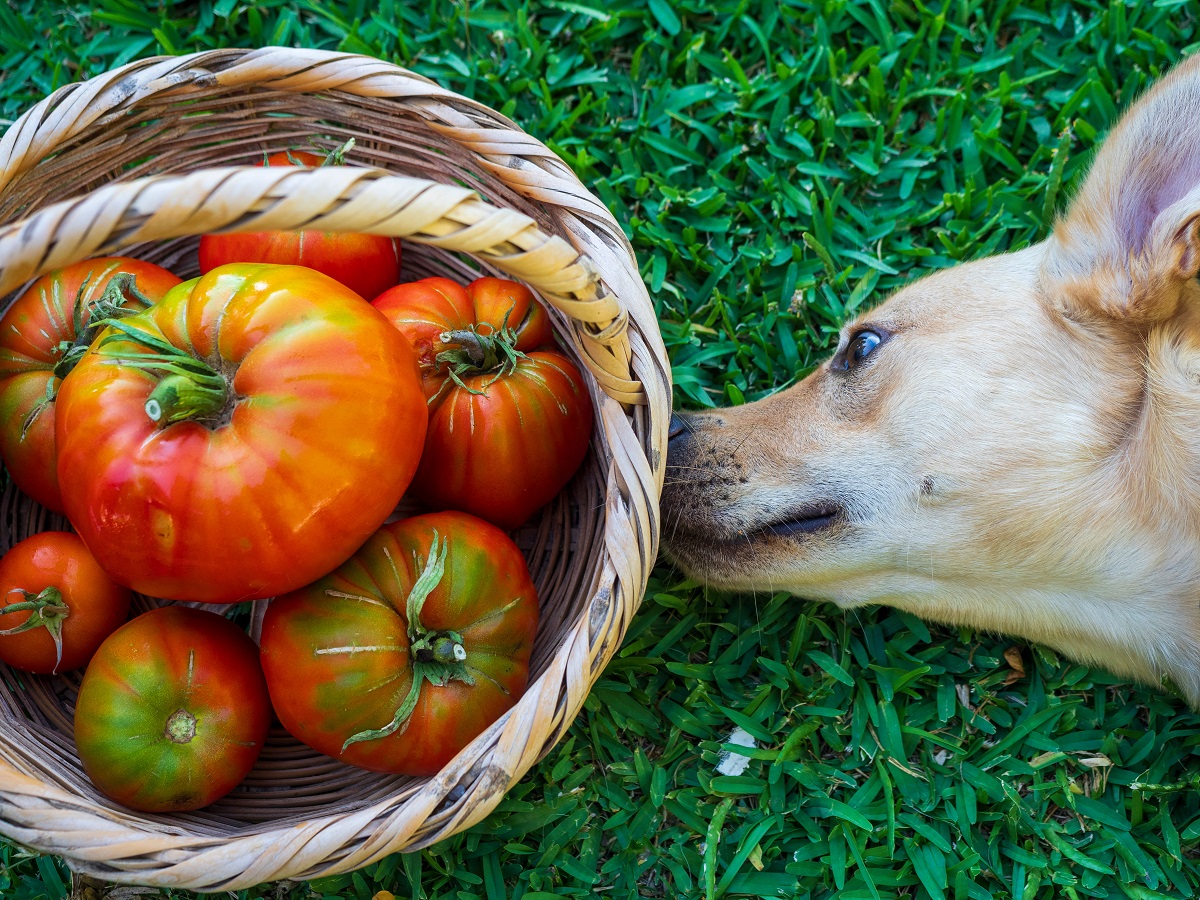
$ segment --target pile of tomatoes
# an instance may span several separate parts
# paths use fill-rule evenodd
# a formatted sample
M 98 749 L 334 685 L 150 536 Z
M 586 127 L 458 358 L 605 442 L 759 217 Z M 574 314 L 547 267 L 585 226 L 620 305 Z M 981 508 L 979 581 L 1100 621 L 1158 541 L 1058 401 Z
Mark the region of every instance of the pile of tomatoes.
M 75 740 L 84 769 L 100 791 L 135 810 L 178 811 L 204 807 L 234 788 L 254 765 L 274 715 L 289 732 L 318 751 L 365 769 L 431 775 L 514 704 L 526 687 L 539 604 L 524 558 L 509 534 L 563 489 L 585 457 L 592 428 L 592 403 L 580 371 L 556 346 L 547 312 L 520 283 L 485 277 L 465 286 L 440 277 L 400 285 L 400 242 L 385 237 L 297 232 L 205 236 L 200 243 L 200 277 L 184 282 L 157 265 L 121 257 L 88 259 L 37 279 L 0 319 L 0 454 L 15 485 L 45 507 L 64 512 L 75 531 L 36 533 L 0 558 L 0 660 L 28 672 L 52 674 L 86 666 L 76 705 Z M 269 599 L 258 645 L 229 614 L 243 601 Z M 132 591 L 174 602 L 128 620 Z M 266 158 L 267 165 L 320 165 L 321 157 L 293 152 Z M 397 520 L 393 512 L 406 494 L 431 512 Z

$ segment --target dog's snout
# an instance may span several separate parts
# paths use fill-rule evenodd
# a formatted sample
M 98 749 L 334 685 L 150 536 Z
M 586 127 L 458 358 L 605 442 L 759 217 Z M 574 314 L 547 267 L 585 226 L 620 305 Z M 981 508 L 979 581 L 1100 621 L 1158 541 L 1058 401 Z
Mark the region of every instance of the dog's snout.
M 685 415 L 676 413 L 671 416 L 668 432 L 668 465 L 679 465 L 690 459 L 695 449 L 694 424 L 687 419 Z
M 687 433 L 689 429 L 688 425 L 682 416 L 676 413 L 672 413 L 669 425 L 668 437 L 670 442 L 674 441 Z

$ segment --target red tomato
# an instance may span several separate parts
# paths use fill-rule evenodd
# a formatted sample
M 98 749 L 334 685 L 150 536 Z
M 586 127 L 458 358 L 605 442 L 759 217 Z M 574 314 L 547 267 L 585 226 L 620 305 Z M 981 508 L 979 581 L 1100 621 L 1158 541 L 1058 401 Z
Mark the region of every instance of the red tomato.
M 517 528 L 564 487 L 585 458 L 592 430 L 592 405 L 582 376 L 574 364 L 556 348 L 548 315 L 529 290 L 516 282 L 483 277 L 465 288 L 445 278 L 431 278 L 394 287 L 372 301 L 414 345 L 420 361 L 423 387 L 430 409 L 430 422 L 421 464 L 412 486 L 413 494 L 433 508 L 463 510 L 506 528 Z
M 45 675 L 85 666 L 98 646 L 127 619 L 131 598 L 129 590 L 116 584 L 100 567 L 77 535 L 67 532 L 41 532 L 18 543 L 0 559 L 0 588 L 4 605 L 0 609 L 0 622 L 7 626 L 0 634 L 0 659 L 18 669 Z
M 343 567 L 308 587 L 271 601 L 262 625 L 261 657 L 275 711 L 286 730 L 318 751 L 365 769 L 414 775 L 434 775 L 468 743 L 515 704 L 527 686 L 529 660 L 538 619 L 536 594 L 520 551 L 500 529 L 462 513 L 434 513 L 383 526 Z
M 300 265 L 315 269 L 333 278 L 369 300 L 399 281 L 401 256 L 400 240 L 383 236 L 353 233 L 337 233 L 309 230 L 305 231 L 274 231 L 204 235 L 199 244 L 199 263 L 202 274 L 227 263 L 254 262 Z M 262 164 L 269 166 L 299 165 L 312 168 L 328 164 L 341 164 L 340 151 L 327 159 L 316 154 L 302 151 L 272 153 Z
M 305 585 L 345 561 L 394 509 L 415 471 L 428 419 L 412 349 L 381 315 L 343 286 L 309 268 L 244 264 L 227 266 L 178 286 L 151 309 L 116 323 L 100 337 L 63 386 L 58 403 L 59 474 L 67 515 L 101 564 L 118 582 L 155 597 L 222 603 L 272 596 Z
M 142 811 L 167 812 L 194 810 L 214 802 L 237 786 L 251 770 L 264 744 L 270 722 L 270 703 L 254 642 L 232 622 L 212 612 L 184 607 L 162 607 L 138 616 L 112 634 L 97 651 L 84 676 L 76 702 L 74 736 L 85 772 L 99 790 L 123 805 Z
M 57 477 L 55 431 L 55 399 L 60 383 L 83 355 L 96 333 L 89 325 L 97 308 L 101 319 L 113 314 L 118 308 L 139 309 L 156 301 L 181 280 L 155 264 L 119 257 L 104 257 L 86 260 L 49 273 L 34 281 L 11 305 L 0 321 L 0 454 L 17 487 L 41 505 L 60 512 L 63 508 Z

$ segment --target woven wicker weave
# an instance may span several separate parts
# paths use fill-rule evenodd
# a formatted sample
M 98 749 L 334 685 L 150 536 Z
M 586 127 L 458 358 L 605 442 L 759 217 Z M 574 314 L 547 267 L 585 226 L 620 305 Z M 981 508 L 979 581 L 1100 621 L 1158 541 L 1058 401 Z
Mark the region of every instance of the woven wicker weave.
M 73 704 L 80 677 L 30 678 L 0 668 L 0 831 L 16 841 L 66 857 L 75 869 L 104 879 L 214 892 L 285 878 L 310 878 L 358 868 L 396 850 L 422 848 L 478 822 L 568 728 L 600 670 L 614 653 L 641 598 L 658 545 L 658 504 L 670 405 L 669 369 L 650 303 L 618 223 L 553 153 L 499 114 L 387 63 L 354 55 L 272 48 L 257 51 L 227 50 L 143 61 L 56 92 L 11 126 L 0 142 L 0 294 L 10 293 L 40 273 L 89 256 L 120 252 L 158 262 L 186 278 L 196 274 L 196 234 L 219 229 L 312 228 L 404 236 L 404 278 L 508 273 L 525 281 L 552 306 L 560 340 L 591 374 L 597 426 L 589 459 L 565 493 L 519 536 L 539 590 L 544 616 L 535 645 L 529 689 L 517 706 L 432 779 L 414 779 L 364 772 L 322 757 L 275 728 L 256 770 L 236 792 L 206 810 L 173 816 L 134 814 L 101 797 L 83 776 L 71 739 Z M 311 145 L 332 148 L 354 137 L 353 163 L 378 168 L 253 168 L 265 151 Z M 0 499 L 0 549 L 60 521 L 11 489 Z

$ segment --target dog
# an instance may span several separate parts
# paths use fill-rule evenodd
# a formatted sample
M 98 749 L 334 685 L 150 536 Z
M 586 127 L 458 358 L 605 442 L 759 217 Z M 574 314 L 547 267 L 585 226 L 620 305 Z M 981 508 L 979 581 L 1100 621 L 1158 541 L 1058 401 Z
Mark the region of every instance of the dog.
M 1047 239 L 1025 249 L 957 265 L 913 282 L 844 328 L 834 356 L 791 388 L 748 405 L 672 418 L 662 508 L 665 553 L 685 572 L 717 588 L 782 591 L 851 608 L 867 604 L 891 605 L 929 620 L 1019 636 L 1129 679 L 1155 685 L 1173 684 L 1193 708 L 1200 708 L 1200 233 L 1200 58 L 1199 54 L 1182 62 L 1128 110 L 1100 148 L 1083 184 Z

